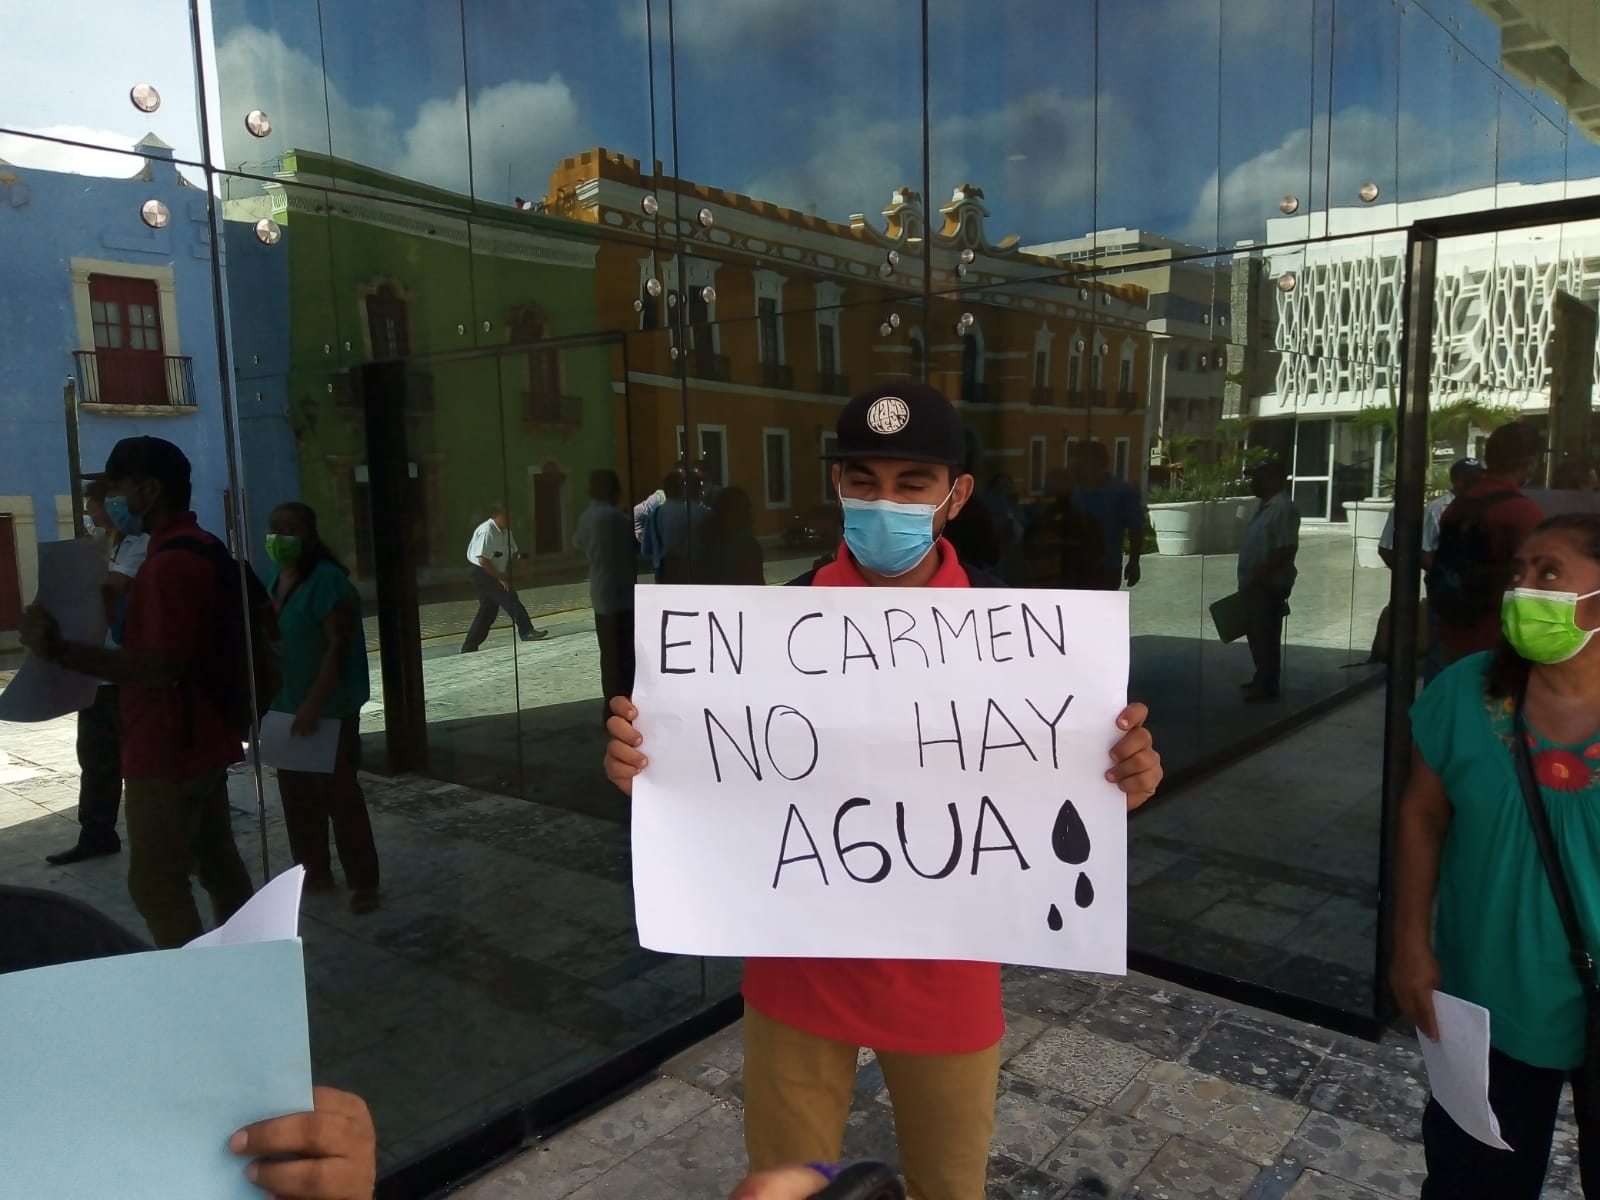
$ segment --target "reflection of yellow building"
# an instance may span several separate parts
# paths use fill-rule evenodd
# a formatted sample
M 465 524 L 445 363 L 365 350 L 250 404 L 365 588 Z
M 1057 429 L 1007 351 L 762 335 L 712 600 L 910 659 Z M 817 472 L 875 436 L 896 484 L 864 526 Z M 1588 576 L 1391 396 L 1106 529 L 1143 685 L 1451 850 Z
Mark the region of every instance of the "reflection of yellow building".
M 651 489 L 682 455 L 703 460 L 712 479 L 745 487 L 756 501 L 758 533 L 774 536 L 800 513 L 830 499 L 819 460 L 846 397 L 886 379 L 922 374 L 962 404 L 978 474 L 1008 473 L 1020 489 L 1037 494 L 1077 439 L 1105 441 L 1124 476 L 1137 482 L 1144 453 L 1151 358 L 1144 288 L 1093 283 L 1065 260 L 1020 252 L 1015 238 L 989 243 L 981 190 L 965 184 L 944 207 L 930 243 L 920 196 L 906 188 L 894 193 L 881 230 L 859 215 L 844 225 L 738 194 L 641 172 L 638 160 L 596 149 L 561 162 L 553 177 L 546 211 L 607 228 L 597 268 L 597 326 L 641 331 L 630 343 L 617 427 L 632 433 L 618 453 L 637 496 Z M 931 300 L 923 304 L 925 253 L 932 251 Z

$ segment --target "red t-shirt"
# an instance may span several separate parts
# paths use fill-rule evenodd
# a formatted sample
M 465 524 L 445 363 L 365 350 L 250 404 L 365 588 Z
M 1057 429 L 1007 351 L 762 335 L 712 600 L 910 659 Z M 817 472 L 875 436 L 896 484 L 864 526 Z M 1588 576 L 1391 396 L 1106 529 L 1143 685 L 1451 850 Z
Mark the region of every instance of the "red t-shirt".
M 175 519 L 150 536 L 146 561 L 130 586 L 122 646 L 128 650 L 159 650 L 187 660 L 218 653 L 218 630 L 222 619 L 216 567 L 203 556 L 180 547 L 160 552 L 174 537 L 216 541 L 199 527 L 192 512 Z M 122 771 L 127 779 L 184 779 L 244 761 L 240 736 L 199 687 L 181 682 L 169 687 L 130 684 L 120 687 Z
M 746 1002 L 765 1016 L 818 1037 L 886 1052 L 945 1055 L 975 1053 L 997 1044 L 1005 1030 L 998 964 L 923 960 L 753 958 L 746 960 L 743 989 Z M 818 570 L 814 581 L 816 586 L 868 586 L 843 546 L 836 561 Z M 927 587 L 969 587 L 969 580 L 949 542 L 939 541 L 940 565 Z
M 1503 480 L 1488 480 L 1470 489 L 1446 508 L 1441 519 L 1441 533 L 1477 510 L 1491 550 L 1490 566 L 1503 569 L 1509 586 L 1511 564 L 1519 548 L 1544 519 L 1544 513 L 1537 503 Z M 1471 626 L 1456 626 L 1441 622 L 1438 631 L 1438 642 L 1457 656 L 1492 650 L 1498 647 L 1502 638 L 1501 612 L 1497 608 Z M 1464 502 L 1483 501 L 1495 496 L 1505 497 L 1484 507 Z

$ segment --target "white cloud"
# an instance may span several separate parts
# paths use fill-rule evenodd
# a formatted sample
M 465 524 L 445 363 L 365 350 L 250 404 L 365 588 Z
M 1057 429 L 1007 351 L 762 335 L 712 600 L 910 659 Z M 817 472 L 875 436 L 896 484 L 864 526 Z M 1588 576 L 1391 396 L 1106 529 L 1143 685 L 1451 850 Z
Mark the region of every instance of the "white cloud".
M 940 118 L 930 132 L 932 194 L 929 212 L 946 202 L 955 186 L 970 182 L 985 189 L 989 208 L 1033 217 L 1039 213 L 1079 210 L 1086 222 L 1094 186 L 1095 105 L 1089 98 L 1068 98 L 1053 88 L 1024 93 L 1002 107 Z M 858 106 L 842 103 L 810 127 L 806 141 L 790 162 L 751 178 L 744 187 L 752 196 L 842 221 L 853 212 L 878 213 L 899 185 L 921 189 L 921 124 L 915 117 L 864 119 Z M 1113 118 L 1108 102 L 1101 100 L 1101 125 Z M 989 228 L 991 239 L 1024 230 Z
M 277 33 L 247 26 L 228 34 L 217 50 L 223 110 L 240 116 L 224 127 L 224 145 L 230 167 L 249 162 L 254 167 L 290 149 L 320 151 L 441 188 L 465 193 L 474 181 L 479 195 L 505 203 L 515 195 L 543 197 L 556 162 L 589 144 L 576 97 L 558 73 L 543 81 L 513 80 L 481 90 L 471 101 L 470 158 L 474 180 L 469 180 L 468 106 L 465 90 L 424 100 L 408 125 L 389 106 L 353 104 L 336 84 L 324 81 L 321 62 L 287 45 Z M 260 107 L 272 117 L 273 131 L 268 139 L 256 139 L 244 128 L 242 113 Z
M 133 178 L 145 168 L 145 160 L 137 154 L 92 148 L 122 144 L 131 148 L 141 135 L 131 136 L 125 131 L 70 125 L 47 125 L 31 131 L 38 136 L 0 133 L 0 159 L 17 166 L 49 171 L 113 178 Z
M 867 5 L 854 0 L 675 0 L 672 9 L 672 41 L 677 48 L 705 56 L 733 52 L 744 54 L 782 49 L 796 41 L 829 29 L 857 29 L 881 26 L 896 6 L 882 1 Z M 656 1 L 648 25 L 644 4 L 637 0 L 622 0 L 619 12 L 624 33 L 642 40 L 649 30 L 664 47 L 668 31 L 667 6 Z

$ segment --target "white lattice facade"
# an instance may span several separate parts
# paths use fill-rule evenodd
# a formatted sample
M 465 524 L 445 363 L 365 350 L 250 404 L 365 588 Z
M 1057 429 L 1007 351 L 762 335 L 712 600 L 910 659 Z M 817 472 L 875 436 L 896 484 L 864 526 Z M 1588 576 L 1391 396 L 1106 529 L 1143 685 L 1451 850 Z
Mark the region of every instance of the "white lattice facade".
M 1536 412 L 1549 408 L 1549 355 L 1556 293 L 1565 291 L 1592 305 L 1600 296 L 1600 228 L 1551 226 L 1495 236 L 1453 239 L 1441 243 L 1437 268 L 1432 383 L 1436 403 L 1464 397 Z M 1252 416 L 1267 418 L 1300 414 L 1339 415 L 1397 403 L 1404 308 L 1404 234 L 1384 233 L 1310 244 L 1270 254 L 1266 281 L 1273 316 L 1271 344 L 1278 357 L 1273 392 L 1253 398 Z M 1416 205 L 1394 206 L 1371 216 L 1392 228 L 1441 210 L 1494 207 L 1494 196 L 1471 193 Z M 1294 288 L 1283 292 L 1277 281 L 1292 275 Z M 1347 213 L 1335 214 L 1335 226 L 1346 225 Z M 1325 229 L 1328 215 L 1316 214 Z

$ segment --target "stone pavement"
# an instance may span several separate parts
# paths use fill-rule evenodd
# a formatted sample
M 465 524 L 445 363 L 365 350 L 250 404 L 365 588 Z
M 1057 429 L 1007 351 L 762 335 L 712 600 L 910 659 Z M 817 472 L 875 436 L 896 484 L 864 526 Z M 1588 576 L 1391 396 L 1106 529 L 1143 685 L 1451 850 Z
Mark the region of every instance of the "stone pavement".
M 1379 1044 L 1366 1043 L 1138 977 L 1122 981 L 1012 968 L 1004 972 L 1008 1025 L 987 1196 L 990 1200 L 1403 1200 L 1417 1196 L 1423 1173 L 1419 1123 L 1427 1088 L 1414 1040 L 1392 1033 Z M 743 1172 L 739 1030 L 735 1026 L 683 1055 L 642 1087 L 453 1194 L 463 1200 L 724 1200 Z M 893 1125 L 880 1068 L 864 1053 L 845 1141 L 846 1157 L 894 1160 Z M 1575 1131 L 1565 1109 L 1544 1196 L 1577 1197 Z

